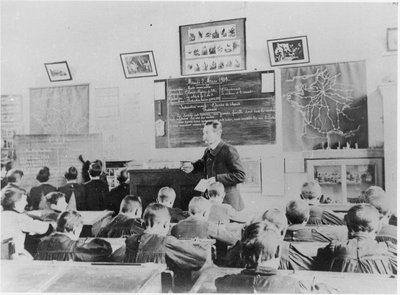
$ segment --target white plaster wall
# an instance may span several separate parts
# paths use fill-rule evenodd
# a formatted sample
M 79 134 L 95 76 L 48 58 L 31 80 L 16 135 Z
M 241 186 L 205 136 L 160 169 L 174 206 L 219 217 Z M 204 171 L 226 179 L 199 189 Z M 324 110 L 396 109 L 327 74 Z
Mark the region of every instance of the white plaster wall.
M 397 60 L 395 55 L 386 53 L 386 28 L 397 27 L 397 6 L 390 3 L 332 3 L 214 2 L 127 2 L 93 2 L 89 1 L 53 2 L 27 2 L 1 1 L 1 94 L 22 94 L 24 99 L 24 132 L 29 133 L 29 87 L 36 87 L 90 83 L 91 95 L 90 129 L 93 133 L 96 129 L 94 118 L 94 89 L 101 87 L 119 87 L 120 117 L 121 126 L 119 131 L 122 136 L 120 153 L 113 160 L 140 160 L 161 159 L 180 160 L 182 156 L 195 159 L 202 154 L 203 148 L 155 149 L 153 118 L 153 80 L 180 76 L 179 26 L 210 21 L 246 17 L 247 60 L 248 70 L 270 69 L 266 40 L 271 39 L 307 35 L 309 44 L 311 64 L 359 60 L 367 60 L 367 80 L 369 100 L 369 137 L 371 146 L 381 146 L 383 142 L 382 102 L 376 88 L 385 79 L 395 79 Z M 279 68 L 277 72 L 276 104 L 277 108 L 277 141 L 276 145 L 238 146 L 242 157 L 262 158 L 263 168 L 263 195 L 274 196 L 297 194 L 298 185 L 305 177 L 304 173 L 284 176 L 284 165 L 281 140 L 281 122 L 280 81 Z M 159 77 L 133 79 L 124 79 L 119 53 L 153 50 Z M 67 60 L 73 77 L 71 82 L 49 83 L 43 63 Z

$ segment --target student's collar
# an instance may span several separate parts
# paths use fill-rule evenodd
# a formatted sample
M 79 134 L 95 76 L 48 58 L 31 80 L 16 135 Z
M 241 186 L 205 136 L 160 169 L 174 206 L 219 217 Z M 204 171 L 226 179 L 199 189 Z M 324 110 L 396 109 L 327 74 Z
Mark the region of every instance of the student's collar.
M 67 184 L 70 184 L 77 183 L 77 180 L 75 179 L 71 180 L 67 180 Z
M 210 154 L 214 156 L 218 154 L 221 149 L 223 145 L 223 141 L 221 140 L 219 140 L 219 141 L 215 143 L 211 146 L 209 150 L 210 150 Z

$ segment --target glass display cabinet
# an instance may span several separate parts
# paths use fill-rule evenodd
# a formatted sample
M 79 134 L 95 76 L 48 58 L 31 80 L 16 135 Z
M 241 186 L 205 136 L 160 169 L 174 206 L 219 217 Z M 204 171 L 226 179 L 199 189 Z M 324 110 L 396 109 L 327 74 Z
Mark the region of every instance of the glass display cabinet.
M 382 158 L 370 158 L 368 159 L 330 159 L 326 160 L 314 159 L 306 159 L 308 179 L 312 180 L 314 179 L 318 181 L 321 187 L 324 199 L 330 199 L 334 203 L 340 203 L 344 204 L 349 203 L 358 203 L 363 201 L 363 193 L 369 186 L 374 185 L 383 186 L 383 175 Z

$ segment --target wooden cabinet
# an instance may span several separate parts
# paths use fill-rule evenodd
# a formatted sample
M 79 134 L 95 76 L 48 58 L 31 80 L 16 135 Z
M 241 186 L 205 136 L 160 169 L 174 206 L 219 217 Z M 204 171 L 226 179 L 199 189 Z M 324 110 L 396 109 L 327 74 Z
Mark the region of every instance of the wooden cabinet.
M 202 177 L 202 174 L 187 174 L 178 169 L 129 169 L 128 171 L 130 175 L 130 193 L 142 197 L 143 207 L 144 209 L 149 203 L 157 201 L 156 200 L 159 189 L 165 186 L 170 186 L 176 191 L 176 198 L 174 206 L 182 209 L 187 210 L 189 202 L 193 196 L 197 196 L 201 194 L 200 192 L 194 191 L 194 188 Z

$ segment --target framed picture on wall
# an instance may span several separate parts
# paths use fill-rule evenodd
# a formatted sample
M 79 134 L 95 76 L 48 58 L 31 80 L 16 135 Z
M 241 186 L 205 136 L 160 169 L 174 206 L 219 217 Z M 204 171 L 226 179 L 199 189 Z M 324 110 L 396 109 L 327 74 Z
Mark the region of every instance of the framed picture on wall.
M 308 45 L 307 36 L 301 36 L 297 37 L 279 39 L 267 40 L 269 55 L 271 66 L 288 65 L 296 64 L 309 63 L 310 61 Z
M 246 70 L 246 56 L 245 18 L 235 19 L 179 26 L 180 38 L 181 75 L 187 75 L 233 71 Z
M 158 76 L 157 71 L 153 53 L 152 51 L 141 51 L 143 52 L 128 53 L 124 53 L 120 54 L 122 65 L 124 72 L 126 78 L 138 78 L 143 77 Z
M 72 78 L 68 65 L 66 61 L 60 61 L 62 62 L 45 63 L 45 67 L 50 81 L 53 82 L 63 81 L 72 80 Z
M 387 31 L 387 50 L 390 51 L 397 51 L 397 39 L 398 29 L 396 28 L 388 28 Z

